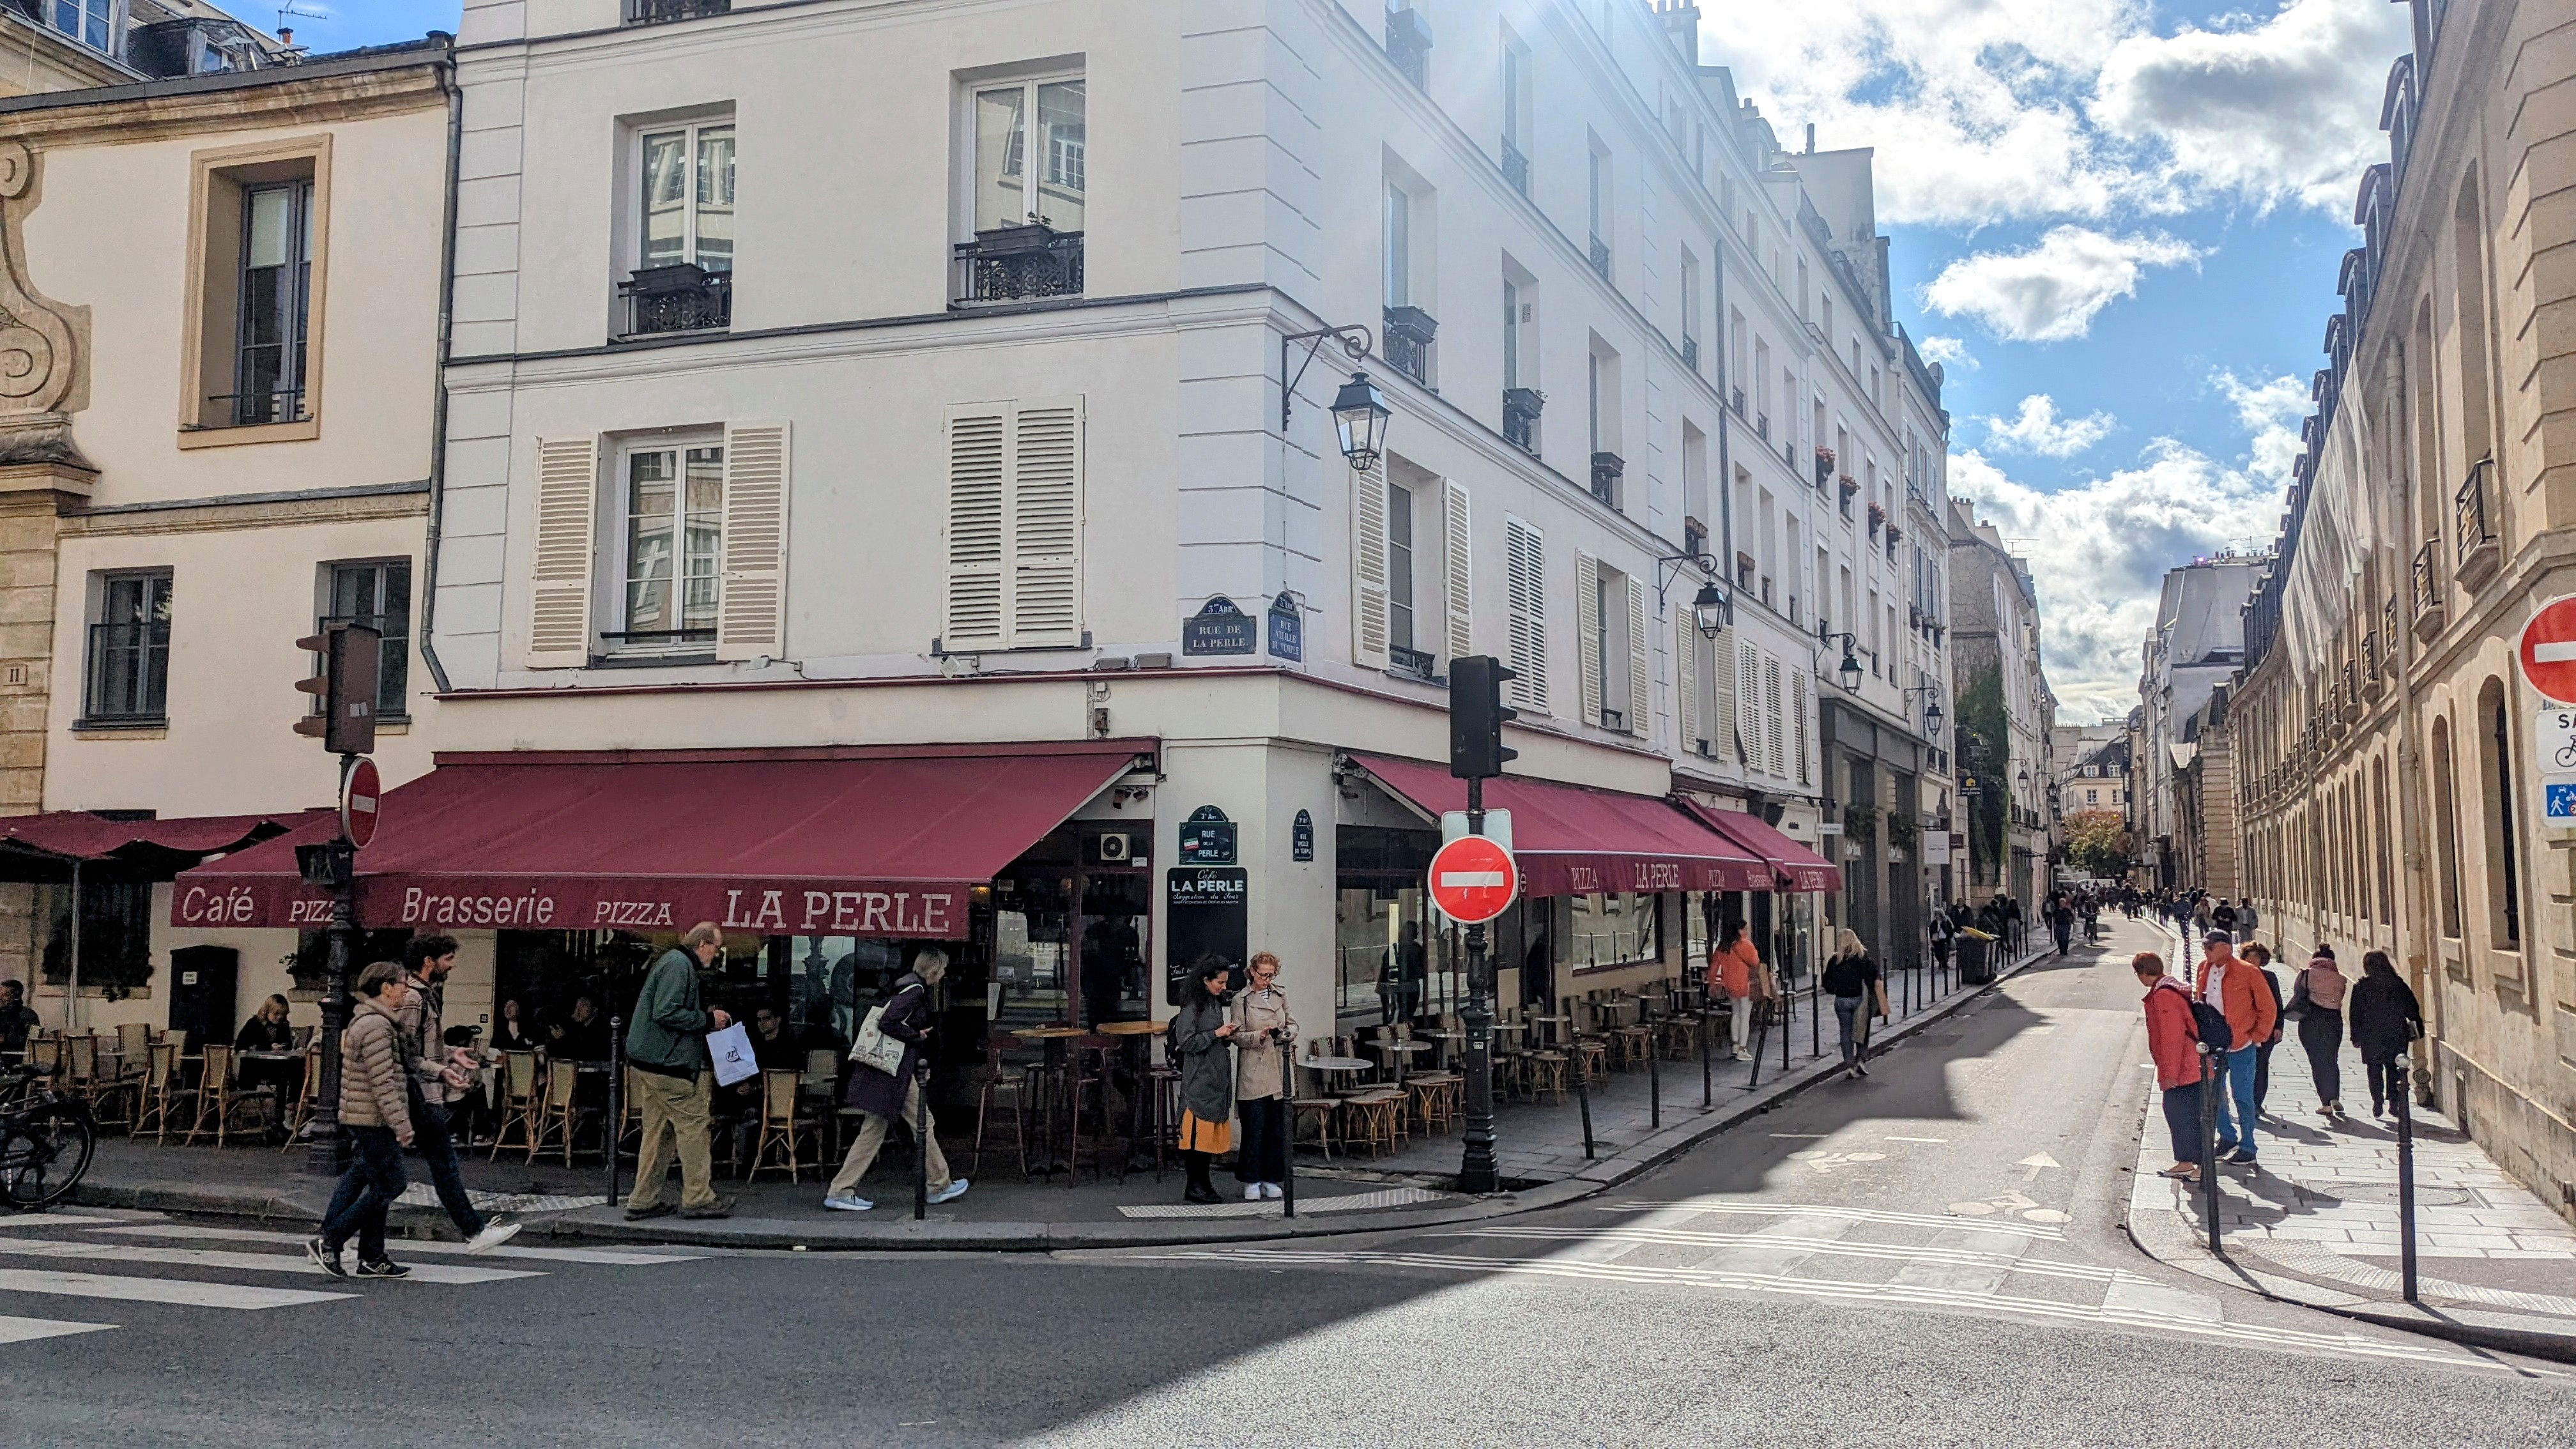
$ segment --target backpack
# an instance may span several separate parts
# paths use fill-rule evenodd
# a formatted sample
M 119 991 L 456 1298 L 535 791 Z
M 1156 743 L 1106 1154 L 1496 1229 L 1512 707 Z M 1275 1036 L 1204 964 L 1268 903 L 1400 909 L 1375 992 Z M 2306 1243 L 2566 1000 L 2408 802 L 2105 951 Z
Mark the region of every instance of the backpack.
M 2233 1027 L 2220 1008 L 2192 995 L 2190 999 L 2192 1014 L 2194 1040 L 2209 1047 L 2212 1055 L 2224 1055 L 2231 1047 Z

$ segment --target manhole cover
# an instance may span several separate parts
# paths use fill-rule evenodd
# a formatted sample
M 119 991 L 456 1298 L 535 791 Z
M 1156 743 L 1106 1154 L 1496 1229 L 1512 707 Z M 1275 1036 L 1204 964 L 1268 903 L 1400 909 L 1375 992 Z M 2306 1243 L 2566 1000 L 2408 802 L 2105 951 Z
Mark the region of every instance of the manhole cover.
M 2349 1203 L 2393 1205 L 2399 1202 L 2399 1187 L 2393 1183 L 2366 1183 L 2362 1184 L 2340 1184 L 2330 1189 L 2302 1185 L 2302 1193 Z M 2419 1185 L 2415 1190 L 2414 1200 L 2417 1207 L 2475 1206 L 2470 1190 L 2453 1187 L 2431 1187 Z

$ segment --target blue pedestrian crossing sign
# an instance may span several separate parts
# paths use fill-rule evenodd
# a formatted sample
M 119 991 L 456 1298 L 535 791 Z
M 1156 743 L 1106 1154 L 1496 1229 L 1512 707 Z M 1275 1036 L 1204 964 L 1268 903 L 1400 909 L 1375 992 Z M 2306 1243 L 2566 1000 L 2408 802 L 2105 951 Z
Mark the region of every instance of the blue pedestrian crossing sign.
M 2576 779 L 2549 780 L 2543 783 L 2543 816 L 2546 825 L 2563 828 L 2576 827 Z

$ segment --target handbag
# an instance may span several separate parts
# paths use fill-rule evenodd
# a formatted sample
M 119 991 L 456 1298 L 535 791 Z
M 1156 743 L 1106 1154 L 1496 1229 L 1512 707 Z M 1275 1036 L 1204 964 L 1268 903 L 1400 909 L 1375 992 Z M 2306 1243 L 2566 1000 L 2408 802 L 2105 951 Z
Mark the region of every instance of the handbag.
M 867 1067 L 887 1076 L 899 1076 L 907 1044 L 883 1034 L 881 1022 L 886 1008 L 880 1005 L 870 1009 L 857 1033 L 848 1057 L 851 1063 Z
M 2312 1008 L 2307 972 L 2303 969 L 2297 975 L 2290 998 L 2280 1012 L 2284 1019 L 2295 1021 L 2304 1019 Z

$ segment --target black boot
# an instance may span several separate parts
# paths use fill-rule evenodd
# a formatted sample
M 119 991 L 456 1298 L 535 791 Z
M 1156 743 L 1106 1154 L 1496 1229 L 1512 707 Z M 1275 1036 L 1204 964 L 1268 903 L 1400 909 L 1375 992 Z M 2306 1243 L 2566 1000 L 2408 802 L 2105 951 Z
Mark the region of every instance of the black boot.
M 1210 1182 L 1210 1155 L 1203 1152 L 1184 1152 L 1183 1157 L 1187 1174 L 1187 1184 L 1184 1195 L 1184 1202 L 1194 1204 L 1215 1204 L 1223 1201 Z

